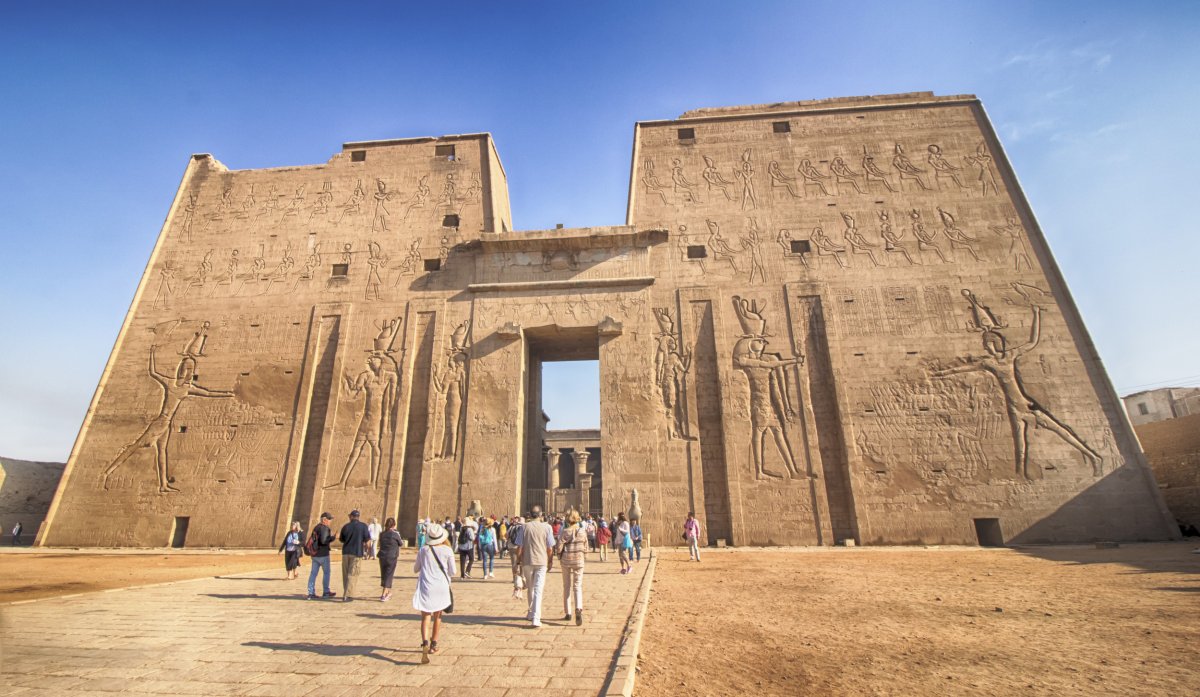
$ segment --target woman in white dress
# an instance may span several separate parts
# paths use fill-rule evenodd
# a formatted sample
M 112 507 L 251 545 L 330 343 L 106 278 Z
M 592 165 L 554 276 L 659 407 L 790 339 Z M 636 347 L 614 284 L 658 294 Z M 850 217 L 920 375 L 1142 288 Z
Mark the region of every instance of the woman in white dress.
M 429 663 L 428 655 L 438 651 L 438 637 L 443 609 L 451 605 L 452 597 L 450 585 L 452 576 L 456 573 L 454 557 L 446 530 L 435 522 L 426 525 L 425 544 L 418 551 L 413 569 L 418 576 L 416 589 L 413 599 L 413 608 L 421 613 L 422 663 Z

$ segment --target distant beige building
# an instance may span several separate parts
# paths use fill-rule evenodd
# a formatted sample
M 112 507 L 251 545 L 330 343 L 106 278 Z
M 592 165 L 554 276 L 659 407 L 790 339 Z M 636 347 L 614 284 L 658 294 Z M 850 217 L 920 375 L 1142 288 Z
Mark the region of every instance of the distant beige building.
M 709 544 L 978 543 L 1160 539 L 1178 534 L 1048 247 L 978 99 L 912 94 L 707 109 L 635 125 L 627 217 L 625 225 L 514 232 L 504 169 L 489 134 L 348 143 L 324 165 L 231 171 L 210 155 L 192 156 L 96 392 L 40 539 L 47 545 L 275 546 L 294 518 L 309 526 L 322 510 L 397 517 L 404 531 L 419 517 L 461 514 L 476 501 L 490 514 L 518 513 L 535 504 L 625 511 L 635 488 L 650 538 L 673 541 L 687 511 L 696 511 Z M 541 367 L 558 360 L 599 360 L 601 456 L 592 462 L 591 445 L 570 446 L 570 464 L 542 431 Z
M 19 522 L 22 526 L 21 540 L 27 545 L 34 540 L 43 521 L 46 517 L 64 469 L 64 463 L 31 462 L 0 457 L 0 534 L 0 540 L 5 544 L 10 542 L 12 529 Z
M 1160 388 L 1126 395 L 1123 400 L 1131 422 L 1134 426 L 1200 413 L 1200 388 Z

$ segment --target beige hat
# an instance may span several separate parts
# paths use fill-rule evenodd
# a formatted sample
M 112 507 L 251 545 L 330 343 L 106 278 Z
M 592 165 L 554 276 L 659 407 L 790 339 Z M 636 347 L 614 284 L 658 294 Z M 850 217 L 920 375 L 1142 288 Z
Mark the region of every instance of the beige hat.
M 436 523 L 426 523 L 425 540 L 425 545 L 435 545 L 444 542 L 447 538 L 447 533 L 444 527 Z

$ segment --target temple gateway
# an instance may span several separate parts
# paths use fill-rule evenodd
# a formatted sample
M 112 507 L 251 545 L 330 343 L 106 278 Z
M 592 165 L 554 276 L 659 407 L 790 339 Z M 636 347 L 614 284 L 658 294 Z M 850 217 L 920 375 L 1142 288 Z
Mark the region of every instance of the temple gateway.
M 636 123 L 626 222 L 616 227 L 513 231 L 504 168 L 488 133 L 347 143 L 324 165 L 232 171 L 208 154 L 192 155 L 86 416 L 39 540 L 44 545 L 268 547 L 277 545 L 293 519 L 310 526 L 321 510 L 395 518 L 409 538 L 417 519 L 467 513 L 515 514 L 535 505 L 610 514 L 629 508 L 634 491 L 651 541 L 676 541 L 683 516 L 694 510 L 709 544 L 780 545 L 1049 542 L 1166 539 L 1177 534 L 1116 395 L 1003 150 L 976 97 L 911 94 L 691 110 L 674 120 Z M 541 404 L 542 366 L 548 361 L 597 359 L 600 373 L 600 431 L 548 431 Z

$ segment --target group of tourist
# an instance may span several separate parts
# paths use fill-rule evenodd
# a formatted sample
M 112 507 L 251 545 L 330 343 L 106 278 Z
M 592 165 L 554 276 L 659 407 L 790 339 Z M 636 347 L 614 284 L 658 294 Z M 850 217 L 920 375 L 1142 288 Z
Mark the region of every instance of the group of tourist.
M 438 638 L 443 613 L 453 612 L 454 599 L 451 581 L 455 574 L 470 580 L 475 558 L 480 559 L 482 580 L 495 579 L 494 559 L 509 557 L 514 597 L 527 601 L 526 619 L 532 627 L 541 627 L 545 580 L 558 559 L 563 583 L 563 619 L 582 626 L 584 619 L 583 578 L 587 552 L 595 552 L 605 562 L 608 548 L 616 549 L 621 565 L 620 574 L 628 574 L 640 560 L 644 538 L 639 521 L 629 521 L 623 512 L 610 520 L 572 512 L 548 519 L 536 505 L 528 516 L 478 517 L 468 516 L 437 523 L 427 518 L 419 521 L 414 532 L 418 548 L 412 571 L 418 575 L 412 605 L 421 615 L 422 663 L 438 652 Z M 355 585 L 364 559 L 377 559 L 380 565 L 381 601 L 390 600 L 397 561 L 403 542 L 392 517 L 380 527 L 374 517 L 370 525 L 362 523 L 360 511 L 354 509 L 335 537 L 331 525 L 334 517 L 326 511 L 308 536 L 295 521 L 281 544 L 288 579 L 297 579 L 303 555 L 312 557 L 306 599 L 336 598 L 330 586 L 330 551 L 335 539 L 341 544 L 342 560 L 343 603 L 355 600 Z M 699 536 L 699 525 L 691 513 L 684 527 L 686 537 L 692 524 L 695 537 Z M 317 575 L 322 575 L 321 595 L 317 595 Z M 698 562 L 698 548 L 691 542 L 695 558 Z

